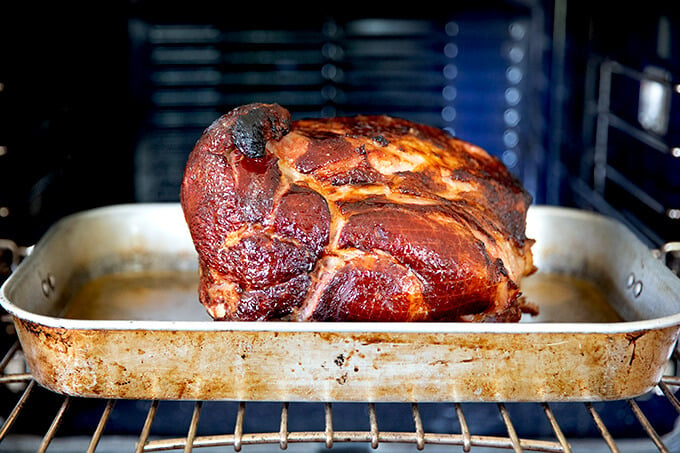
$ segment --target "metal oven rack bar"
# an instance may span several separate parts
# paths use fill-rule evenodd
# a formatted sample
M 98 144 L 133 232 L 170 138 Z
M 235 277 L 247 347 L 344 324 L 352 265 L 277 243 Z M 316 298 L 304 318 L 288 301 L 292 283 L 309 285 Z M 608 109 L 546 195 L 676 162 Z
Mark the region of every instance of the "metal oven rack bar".
M 342 443 L 362 443 L 376 449 L 383 445 L 405 444 L 420 450 L 436 446 L 459 446 L 464 452 L 477 451 L 483 448 L 515 451 L 564 452 L 578 451 L 573 447 L 574 440 L 566 437 L 550 403 L 539 404 L 552 430 L 551 438 L 526 438 L 518 433 L 506 404 L 499 402 L 495 405 L 507 432 L 506 436 L 477 435 L 461 404 L 451 402 L 459 428 L 453 433 L 430 432 L 422 419 L 419 403 L 411 404 L 412 430 L 407 432 L 382 431 L 375 403 L 367 403 L 368 417 L 365 421 L 365 429 L 356 431 L 334 430 L 333 403 L 317 403 L 323 406 L 323 430 L 309 431 L 289 430 L 290 413 L 288 402 L 280 404 L 280 421 L 278 429 L 267 432 L 250 433 L 244 431 L 244 419 L 249 403 L 239 402 L 234 427 L 221 434 L 199 435 L 198 428 L 204 402 L 195 400 L 190 422 L 186 428 L 186 437 L 164 437 L 153 434 L 154 420 L 159 412 L 159 400 L 150 400 L 146 417 L 138 437 L 130 442 L 128 451 L 144 452 L 161 451 L 189 451 L 209 447 L 230 447 L 239 452 L 243 446 L 268 445 L 273 449 L 288 450 L 292 445 L 315 444 L 329 448 Z M 46 391 L 37 385 L 30 373 L 11 371 L 24 361 L 20 345 L 17 340 L 4 354 L 0 362 L 0 385 L 11 385 L 22 387 L 14 408 L 9 414 L 0 414 L 3 422 L 0 431 L 0 452 L 4 441 L 11 439 L 12 428 L 29 404 L 39 404 Z M 674 447 L 668 445 L 635 399 L 629 399 L 626 404 L 648 437 L 651 451 L 672 452 Z M 60 440 L 60 427 L 69 414 L 69 410 L 76 397 L 60 396 L 60 402 L 53 419 L 35 449 L 41 452 L 46 451 L 51 444 Z M 604 409 L 598 409 L 594 402 L 573 403 L 574 409 L 584 406 L 608 450 L 615 453 L 623 451 L 609 430 L 601 414 Z M 95 452 L 106 437 L 107 424 L 116 408 L 116 400 L 104 401 L 98 423 L 86 444 L 76 451 Z M 680 386 L 680 377 L 668 375 L 662 378 L 656 389 L 680 415 L 680 402 L 673 391 Z M 4 316 L 0 325 L 7 332 L 11 332 L 12 324 L 8 316 Z
M 642 186 L 631 173 L 643 172 L 645 158 L 651 157 L 658 162 L 663 162 L 662 156 L 668 156 L 667 162 L 680 157 L 680 143 L 674 143 L 678 136 L 671 133 L 675 109 L 680 95 L 680 85 L 671 72 L 651 69 L 635 69 L 615 60 L 594 56 L 588 61 L 586 99 L 584 122 L 593 124 L 584 126 L 586 143 L 591 143 L 592 147 L 582 160 L 581 175 L 572 181 L 572 189 L 589 205 L 600 211 L 617 218 L 642 236 L 650 239 L 650 244 L 656 246 L 665 240 L 649 227 L 650 223 L 672 225 L 673 229 L 680 225 L 680 209 L 677 199 L 662 196 L 655 190 Z M 632 170 L 619 168 L 620 162 L 611 153 L 617 148 L 628 148 L 629 158 L 636 157 L 637 166 Z M 636 111 L 628 111 L 615 101 L 625 95 L 630 97 L 630 91 L 639 90 L 632 98 L 639 96 Z M 628 145 L 612 145 L 614 134 L 627 138 Z M 647 92 L 654 94 L 644 95 L 644 86 L 651 87 Z M 609 191 L 618 191 L 621 195 L 611 196 Z M 648 179 L 658 177 L 658 175 L 647 175 Z M 664 165 L 657 163 L 656 168 Z

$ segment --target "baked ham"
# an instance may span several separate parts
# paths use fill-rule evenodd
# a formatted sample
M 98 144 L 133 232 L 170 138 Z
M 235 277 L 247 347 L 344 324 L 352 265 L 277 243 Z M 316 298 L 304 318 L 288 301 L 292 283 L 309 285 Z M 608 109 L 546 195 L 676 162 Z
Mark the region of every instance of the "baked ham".
M 189 156 L 181 188 L 181 204 L 198 254 L 200 271 L 199 300 L 215 320 L 368 321 L 518 321 L 525 306 L 519 292 L 520 278 L 533 272 L 531 241 L 525 237 L 525 218 L 531 198 L 501 162 L 478 147 L 450 136 L 442 130 L 387 116 L 367 116 L 291 121 L 289 112 L 279 105 L 251 104 L 236 108 L 207 127 Z

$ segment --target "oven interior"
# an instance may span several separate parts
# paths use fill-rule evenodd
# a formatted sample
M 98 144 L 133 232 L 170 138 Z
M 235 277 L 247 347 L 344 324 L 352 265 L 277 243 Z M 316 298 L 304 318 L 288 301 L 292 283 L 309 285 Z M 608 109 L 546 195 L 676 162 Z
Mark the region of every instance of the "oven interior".
M 205 126 L 235 106 L 251 102 L 277 102 L 290 110 L 294 118 L 372 113 L 386 113 L 441 127 L 499 157 L 522 181 L 537 202 L 599 211 L 624 223 L 655 251 L 680 238 L 680 17 L 663 2 L 647 1 L 643 7 L 627 8 L 618 2 L 506 1 L 457 2 L 406 9 L 367 4 L 327 7 L 300 5 L 234 5 L 198 0 L 189 4 L 140 0 L 107 3 L 24 5 L 0 18 L 0 34 L 5 45 L 0 50 L 0 282 L 13 270 L 26 246 L 33 244 L 55 220 L 73 212 L 115 203 L 178 201 L 178 189 L 186 157 Z M 101 451 L 183 449 L 196 436 L 196 446 L 231 445 L 236 449 L 335 449 L 358 451 L 380 448 L 444 448 L 457 445 L 465 451 L 496 450 L 570 451 L 566 443 L 595 451 L 678 451 L 680 432 L 674 428 L 680 406 L 674 392 L 680 384 L 672 365 L 657 391 L 631 401 L 535 404 L 356 404 L 112 401 L 65 398 L 35 386 L 24 366 L 9 318 L 1 324 L 0 451 L 35 451 L 41 444 L 50 451 Z M 680 270 L 672 245 L 664 255 L 669 267 Z

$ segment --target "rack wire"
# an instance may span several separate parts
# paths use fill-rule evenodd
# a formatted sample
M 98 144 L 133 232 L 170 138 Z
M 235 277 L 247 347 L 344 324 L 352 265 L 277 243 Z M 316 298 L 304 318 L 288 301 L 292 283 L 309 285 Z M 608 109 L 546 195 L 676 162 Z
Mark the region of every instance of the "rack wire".
M 613 59 L 593 55 L 588 62 L 586 79 L 591 89 L 587 90 L 584 120 L 586 133 L 585 142 L 593 145 L 581 158 L 580 176 L 572 179 L 572 189 L 586 204 L 623 222 L 654 248 L 668 240 L 663 238 L 670 232 L 676 231 L 680 220 L 680 208 L 677 197 L 671 195 L 677 191 L 666 168 L 671 168 L 680 156 L 680 144 L 673 141 L 678 139 L 673 130 L 675 117 L 674 109 L 680 94 L 680 84 L 671 73 L 652 66 L 642 69 L 633 68 Z M 619 99 L 629 99 L 628 104 L 621 103 Z
M 193 401 L 193 411 L 184 436 L 178 437 L 153 435 L 154 421 L 159 413 L 159 400 L 149 400 L 144 423 L 134 444 L 134 452 L 177 451 L 189 452 L 210 447 L 229 447 L 238 452 L 245 446 L 266 445 L 274 449 L 287 450 L 294 444 L 316 444 L 329 449 L 344 443 L 360 443 L 375 449 L 385 445 L 404 444 L 422 450 L 429 446 L 459 446 L 464 452 L 477 451 L 482 448 L 521 451 L 556 452 L 574 452 L 573 440 L 567 438 L 553 410 L 553 403 L 541 403 L 540 407 L 553 432 L 551 438 L 531 438 L 520 436 L 506 404 L 499 401 L 495 406 L 508 434 L 503 436 L 477 435 L 461 404 L 456 402 L 447 403 L 454 408 L 459 430 L 446 433 L 429 431 L 421 415 L 420 404 L 411 403 L 412 431 L 382 431 L 375 403 L 366 402 L 368 416 L 365 422 L 366 429 L 346 431 L 334 429 L 334 403 L 317 403 L 323 406 L 323 429 L 310 431 L 290 430 L 289 425 L 291 418 L 290 403 L 281 403 L 278 430 L 251 433 L 244 430 L 245 415 L 250 402 L 238 402 L 234 428 L 223 433 L 204 435 L 198 429 L 204 405 L 203 401 Z M 8 349 L 0 362 L 0 385 L 12 385 L 21 387 L 16 404 L 9 414 L 0 414 L 4 419 L 0 432 L 0 452 L 4 442 L 12 438 L 12 428 L 28 406 L 38 404 L 47 390 L 40 387 L 29 372 L 14 372 L 17 362 L 24 363 L 20 344 L 17 340 Z M 641 408 L 636 398 L 625 401 L 656 450 L 669 453 L 678 447 L 666 444 L 668 437 L 661 434 Z M 56 413 L 35 450 L 43 453 L 59 437 L 60 429 L 76 397 L 58 396 L 60 400 Z M 573 403 L 574 408 L 580 405 L 584 406 L 608 450 L 615 453 L 624 451 L 609 430 L 601 414 L 607 407 L 597 409 L 595 402 Z M 87 442 L 86 452 L 95 452 L 106 435 L 107 425 L 116 408 L 117 400 L 106 400 L 95 428 Z M 680 402 L 674 392 L 680 385 L 680 376 L 665 375 L 660 381 L 655 392 L 663 396 L 679 415 Z M 1 326 L 7 331 L 12 331 L 11 319 L 4 315 Z

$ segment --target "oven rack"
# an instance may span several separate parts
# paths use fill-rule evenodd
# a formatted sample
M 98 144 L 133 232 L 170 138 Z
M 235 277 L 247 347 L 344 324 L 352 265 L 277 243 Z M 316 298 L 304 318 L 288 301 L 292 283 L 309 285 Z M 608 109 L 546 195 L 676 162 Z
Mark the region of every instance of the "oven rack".
M 639 175 L 651 171 L 643 168 L 653 161 L 657 172 L 674 160 L 680 158 L 680 143 L 676 143 L 677 135 L 673 132 L 674 120 L 674 110 L 680 97 L 680 84 L 676 75 L 652 66 L 645 69 L 636 69 L 616 60 L 592 55 L 586 64 L 586 99 L 584 109 L 584 130 L 585 142 L 591 146 L 584 155 L 580 170 L 581 176 L 572 179 L 571 188 L 585 203 L 606 214 L 617 218 L 642 236 L 650 239 L 650 246 L 654 247 L 664 242 L 663 233 L 648 227 L 653 217 L 658 224 L 667 225 L 666 229 L 676 228 L 680 219 L 680 207 L 677 199 L 661 195 L 658 188 L 651 187 L 640 181 Z M 628 106 L 622 106 L 618 99 L 637 96 L 636 110 Z M 630 155 L 626 160 L 612 151 L 625 148 Z M 626 141 L 626 145 L 612 144 L 616 136 Z M 635 156 L 635 164 L 631 166 L 630 159 Z M 673 192 L 673 188 L 666 188 L 665 193 Z M 664 180 L 667 176 L 657 176 Z
M 388 445 L 392 448 L 399 444 L 420 450 L 436 451 L 437 446 L 444 447 L 458 446 L 465 452 L 499 450 L 551 452 L 565 453 L 580 450 L 574 447 L 582 439 L 568 439 L 553 409 L 554 403 L 532 403 L 544 416 L 552 431 L 550 438 L 534 438 L 521 435 L 505 402 L 494 404 L 508 435 L 475 435 L 475 427 L 466 415 L 462 404 L 456 402 L 444 403 L 455 411 L 455 429 L 450 432 L 428 431 L 418 403 L 410 404 L 412 431 L 382 431 L 377 409 L 382 403 L 351 403 L 365 405 L 368 414 L 363 430 L 334 430 L 334 403 L 308 403 L 322 407 L 322 430 L 288 430 L 291 418 L 290 403 L 281 402 L 278 428 L 264 432 L 247 432 L 243 426 L 248 406 L 257 403 L 238 402 L 233 428 L 217 434 L 201 434 L 198 429 L 204 402 L 194 400 L 191 418 L 186 428 L 186 435 L 181 437 L 153 434 L 154 421 L 159 413 L 160 403 L 172 405 L 179 402 L 149 400 L 145 420 L 136 438 L 128 439 L 129 451 L 138 452 L 211 450 L 207 447 L 221 447 L 220 451 L 240 451 L 245 446 L 269 446 L 271 450 L 294 450 L 306 444 L 329 449 L 340 444 L 363 444 L 367 451 Z M 55 415 L 41 439 L 34 435 L 32 451 L 48 451 L 48 447 L 64 440 L 59 430 L 69 415 L 71 406 L 83 398 L 57 395 L 39 386 L 27 370 L 20 344 L 16 340 L 4 354 L 0 362 L 0 385 L 13 387 L 18 397 L 10 414 L 0 414 L 0 451 L 15 451 L 2 449 L 6 441 L 11 447 L 14 438 L 11 429 L 29 406 L 38 405 L 47 393 L 58 401 Z M 580 403 L 565 403 L 575 410 L 585 410 L 596 428 L 602 451 L 588 447 L 589 452 L 608 451 L 616 453 L 630 450 L 620 447 L 630 442 L 626 439 L 616 440 L 601 415 L 608 410 L 607 403 L 584 402 Z M 668 434 L 659 433 L 638 402 L 639 398 L 625 401 L 629 410 L 647 435 L 646 449 L 634 451 L 655 451 L 672 453 L 678 446 L 667 445 Z M 94 452 L 112 436 L 107 433 L 107 425 L 116 408 L 117 400 L 101 400 L 101 413 L 90 438 L 82 441 L 77 449 L 62 450 Z M 680 376 L 665 375 L 653 393 L 661 397 L 680 415 L 680 402 L 674 392 L 680 385 Z M 0 324 L 5 332 L 14 333 L 10 317 L 4 315 Z M 23 366 L 24 372 L 15 371 Z

